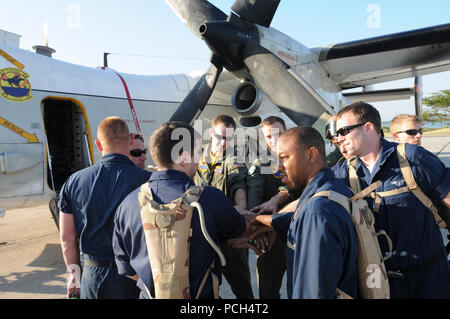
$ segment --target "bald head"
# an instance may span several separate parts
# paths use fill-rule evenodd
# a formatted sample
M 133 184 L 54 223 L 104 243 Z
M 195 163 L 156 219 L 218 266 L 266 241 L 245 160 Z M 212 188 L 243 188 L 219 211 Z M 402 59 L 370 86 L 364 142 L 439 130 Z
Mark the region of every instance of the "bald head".
M 317 130 L 311 127 L 305 126 L 299 126 L 288 130 L 283 133 L 280 138 L 286 139 L 290 139 L 292 145 L 297 146 L 298 150 L 302 152 L 309 149 L 313 147 L 317 149 L 318 157 L 322 162 L 326 162 L 326 156 L 324 140 L 320 134 Z
M 125 121 L 120 118 L 116 116 L 112 116 L 106 118 L 99 123 L 97 130 L 97 138 L 101 145 L 101 149 L 99 148 L 102 153 L 124 153 L 128 155 L 130 144 L 130 133 L 127 125 Z

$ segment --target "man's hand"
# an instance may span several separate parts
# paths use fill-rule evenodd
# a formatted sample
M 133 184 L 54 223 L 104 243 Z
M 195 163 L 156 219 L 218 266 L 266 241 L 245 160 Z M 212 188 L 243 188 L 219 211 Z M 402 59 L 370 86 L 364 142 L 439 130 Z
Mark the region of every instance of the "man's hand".
M 276 233 L 272 229 L 268 227 L 263 225 L 257 226 L 251 226 L 252 231 L 244 233 L 242 237 L 234 239 L 228 241 L 228 245 L 234 248 L 241 249 L 251 249 L 259 256 L 260 256 L 270 249 L 275 241 Z
M 256 216 L 256 214 L 239 206 L 234 206 L 234 207 L 246 220 L 246 221 L 250 223 Z
M 81 279 L 81 269 L 79 265 L 70 265 L 68 269 L 70 274 L 68 279 L 67 282 L 67 293 L 66 298 L 69 299 L 73 297 L 80 297 Z
M 276 213 L 278 208 L 278 204 L 276 198 L 274 197 L 273 196 L 270 200 L 262 204 L 251 209 L 250 211 L 256 213 L 261 213 L 268 212 L 272 214 Z
M 285 206 L 281 208 L 278 212 L 278 213 L 293 212 L 295 211 L 298 204 L 299 199 L 298 199 L 291 202 Z
M 67 282 L 67 298 L 80 295 L 81 268 L 80 267 L 80 253 L 78 247 L 78 242 L 73 215 L 60 212 L 60 239 L 63 256 L 66 265 L 68 270 L 69 270 L 70 276 Z
M 238 238 L 234 239 L 228 240 L 227 244 L 233 248 L 238 249 L 252 249 L 255 253 L 257 256 L 261 256 L 264 252 L 260 249 L 259 249 L 255 243 L 247 241 L 246 239 L 241 238 Z
M 279 205 L 289 200 L 289 196 L 287 192 L 285 191 L 280 191 L 275 195 L 268 201 L 262 204 L 251 209 L 252 212 L 257 213 L 262 213 L 266 212 L 267 213 L 276 214 L 278 209 Z

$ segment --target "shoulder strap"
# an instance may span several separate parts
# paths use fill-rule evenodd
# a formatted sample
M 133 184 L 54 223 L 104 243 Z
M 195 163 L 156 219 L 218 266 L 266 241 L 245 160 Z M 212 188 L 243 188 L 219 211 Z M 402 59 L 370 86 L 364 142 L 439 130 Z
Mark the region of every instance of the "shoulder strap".
M 185 192 L 182 196 L 181 198 L 182 202 L 181 204 L 183 209 L 187 209 L 191 204 L 191 203 L 196 202 L 198 201 L 204 189 L 204 186 L 190 186 Z
M 327 197 L 328 199 L 333 201 L 339 204 L 345 209 L 346 209 L 349 214 L 351 214 L 351 212 L 350 199 L 347 197 L 337 192 L 330 190 L 326 191 L 322 191 L 318 192 L 309 198 L 304 201 L 296 211 L 293 217 L 294 221 L 295 220 L 302 207 L 306 204 L 307 201 L 313 198 L 318 197 Z
M 140 190 L 138 194 L 138 199 L 140 206 L 141 210 L 148 202 L 151 202 L 153 206 L 154 205 L 158 204 L 153 200 L 153 195 L 149 185 L 149 182 L 145 182 L 147 183 L 142 184 L 140 188 Z
M 356 168 L 356 158 L 355 156 L 350 158 L 347 161 L 347 165 L 349 169 L 349 184 L 354 194 L 359 193 L 361 190 L 359 179 L 357 175 Z
M 416 182 L 407 158 L 405 149 L 407 144 L 403 143 L 397 145 L 397 155 L 399 162 L 401 172 L 409 190 L 421 201 L 423 205 L 427 207 L 432 213 L 438 226 L 441 227 L 446 227 L 445 223 L 438 214 L 438 209 L 434 205 L 431 200 L 427 197 Z
M 350 199 L 347 197 L 337 192 L 330 190 L 327 191 L 322 191 L 315 194 L 310 198 L 312 198 L 321 196 L 322 197 L 326 197 L 330 200 L 340 204 L 350 215 L 351 213 Z
M 165 204 L 159 203 L 158 202 L 154 200 L 152 191 L 149 185 L 149 182 L 147 182 L 142 185 L 138 194 L 138 199 L 140 206 L 141 210 L 148 202 L 154 209 L 163 210 L 167 210 L 172 209 L 178 205 L 182 199 L 184 199 L 189 190 L 189 189 L 183 194 L 181 200 L 180 198 L 176 199 L 171 202 Z M 188 202 L 189 206 L 190 202 Z

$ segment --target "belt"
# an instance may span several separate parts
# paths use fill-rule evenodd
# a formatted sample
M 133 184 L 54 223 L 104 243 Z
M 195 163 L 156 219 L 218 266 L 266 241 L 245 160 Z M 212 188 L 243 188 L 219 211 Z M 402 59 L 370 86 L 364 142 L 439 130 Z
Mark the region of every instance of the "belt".
M 115 265 L 114 261 L 110 261 L 96 260 L 91 259 L 84 256 L 84 265 L 85 265 L 93 267 L 106 267 L 108 268 Z
M 432 265 L 436 264 L 437 263 L 443 259 L 447 259 L 447 254 L 442 250 L 430 257 L 424 261 L 401 270 L 389 270 L 387 273 L 389 277 L 394 278 L 402 278 L 413 273 L 424 270 L 425 269 Z

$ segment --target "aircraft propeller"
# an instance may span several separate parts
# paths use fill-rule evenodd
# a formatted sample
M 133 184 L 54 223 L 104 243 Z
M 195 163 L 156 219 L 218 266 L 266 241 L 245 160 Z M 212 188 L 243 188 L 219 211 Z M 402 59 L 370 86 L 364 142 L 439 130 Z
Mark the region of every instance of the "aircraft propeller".
M 168 0 L 166 1 L 193 33 L 199 37 L 204 39 L 212 51 L 211 62 L 211 66 L 199 80 L 171 117 L 170 121 L 182 121 L 190 123 L 197 113 L 203 110 L 210 97 L 213 92 L 219 76 L 225 66 L 229 71 L 242 75 L 246 78 L 250 78 L 248 71 L 244 70 L 244 65 L 242 58 L 241 50 L 245 42 L 249 37 L 243 30 L 226 21 L 228 16 L 209 2 L 204 0 L 195 0 L 191 1 L 179 0 Z M 231 9 L 239 14 L 242 18 L 265 26 L 269 26 L 280 0 L 260 1 L 256 1 L 251 5 L 249 1 L 243 0 L 236 0 Z M 232 30 L 231 37 L 228 43 L 224 43 L 224 37 Z M 244 39 L 236 41 L 236 32 L 240 32 Z M 251 26 L 250 22 L 246 26 Z
M 284 62 L 260 44 L 260 33 L 256 25 L 269 27 L 280 1 L 281 0 L 236 0 L 232 7 L 232 12 L 227 16 L 219 9 L 206 0 L 165 0 L 192 32 L 203 39 L 212 52 L 211 67 L 198 82 L 178 108 L 171 119 L 190 123 L 198 112 L 204 108 L 213 91 L 218 78 L 223 67 L 239 78 L 243 80 L 252 82 L 288 116 L 298 125 L 313 125 L 324 112 L 334 112 L 327 103 L 300 77 Z

